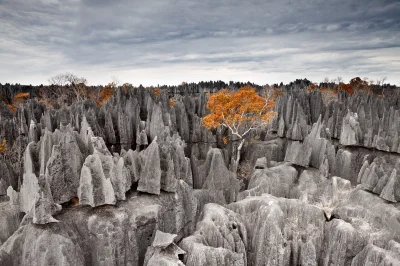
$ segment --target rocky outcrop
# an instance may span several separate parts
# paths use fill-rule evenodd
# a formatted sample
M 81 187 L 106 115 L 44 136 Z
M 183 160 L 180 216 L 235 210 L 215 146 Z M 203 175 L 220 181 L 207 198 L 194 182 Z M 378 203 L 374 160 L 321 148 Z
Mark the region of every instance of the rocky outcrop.
M 258 197 L 249 197 L 241 201 L 231 204 L 226 208 L 213 204 L 207 204 L 204 208 L 203 218 L 198 224 L 196 231 L 193 235 L 182 240 L 180 247 L 187 252 L 184 257 L 184 264 L 189 265 L 263 265 L 267 264 L 272 265 L 317 265 L 321 258 L 325 218 L 322 211 L 317 208 L 297 200 L 292 200 L 277 198 L 265 194 Z
M 186 266 L 203 265 L 208 265 L 212 266 L 217 265 L 247 265 L 247 256 L 246 252 L 247 242 L 247 231 L 241 217 L 232 211 L 218 205 L 209 203 L 204 207 L 202 220 L 198 223 L 196 231 L 193 235 L 186 238 L 181 241 L 180 246 L 186 253 L 183 260 Z
M 43 163 L 46 163 L 46 167 L 45 174 L 51 189 L 54 201 L 57 203 L 64 203 L 77 196 L 77 191 L 79 184 L 79 177 L 84 159 L 84 155 L 81 150 L 76 139 L 78 136 L 71 132 L 55 132 L 55 136 L 58 140 L 54 141 L 53 143 L 51 155 L 46 162 L 46 152 L 44 148 L 42 153 Z M 46 142 L 46 139 L 42 140 Z
M 162 136 L 162 134 L 164 130 L 164 125 L 162 115 L 162 111 L 160 105 L 156 104 L 155 103 L 151 114 L 149 129 L 150 135 L 150 140 L 154 140 L 154 139 L 157 135 L 160 139 Z
M 380 195 L 380 197 L 386 200 L 393 202 L 400 202 L 400 159 L 396 161 L 394 158 L 386 157 L 376 157 L 371 163 L 367 158 L 372 156 L 366 156 L 362 167 L 358 175 L 358 182 L 362 184 L 363 188 L 376 194 Z
M 3 202 L 1 203 L 0 204 L 0 210 L 1 214 L 0 219 L 0 247 L 12 234 L 13 236 L 14 232 L 18 230 L 20 222 L 21 222 L 24 214 L 19 211 L 18 206 L 14 206 L 10 204 L 8 203 L 10 202 Z
M 372 244 L 368 244 L 363 250 L 363 251 L 358 254 L 353 260 L 351 265 L 353 266 L 370 265 L 387 265 L 389 266 L 400 265 L 400 255 L 397 250 L 397 252 L 388 251 L 384 249 L 378 247 Z M 399 245 L 399 243 L 396 244 Z
M 265 157 L 267 161 L 273 161 L 280 162 L 284 160 L 286 147 L 287 143 L 286 144 L 286 139 L 281 138 L 277 138 L 272 140 L 266 141 L 255 141 L 251 142 L 247 147 L 246 145 L 245 150 L 243 158 L 244 161 L 250 161 L 254 166 L 254 164 L 258 158 Z
M 297 165 L 305 167 L 311 166 L 315 168 L 323 169 L 326 177 L 328 175 L 329 169 L 333 168 L 335 161 L 335 149 L 333 145 L 327 139 L 321 136 L 326 136 L 326 132 L 322 129 L 321 115 L 317 122 L 313 126 L 310 133 L 305 138 L 302 144 L 297 141 L 289 143 L 287 150 L 286 149 L 285 161 L 290 162 Z
M 0 177 L 0 197 L 2 196 L 6 196 L 8 187 L 10 186 L 14 189 L 18 189 L 18 177 L 14 170 L 12 166 L 8 161 L 3 158 L 4 159 L 0 159 L 0 172 L 2 173 Z
M 312 152 L 312 148 L 304 145 L 298 141 L 294 141 L 289 143 L 286 152 L 285 159 L 283 159 L 287 162 L 304 167 L 308 167 L 308 166 L 310 162 Z
M 200 167 L 199 173 L 200 179 L 204 180 L 202 188 L 214 191 L 218 194 L 218 191 L 222 191 L 224 195 L 226 202 L 231 202 L 235 201 L 240 188 L 240 184 L 239 181 L 232 172 L 229 171 L 225 165 L 223 156 L 220 150 L 215 148 L 209 150 L 206 161 L 204 165 Z
M 249 264 L 254 265 L 262 265 L 266 262 L 272 265 L 295 265 L 308 263 L 305 265 L 318 265 L 322 248 L 325 217 L 320 209 L 297 200 L 293 200 L 273 197 L 266 195 L 255 197 L 250 197 L 236 203 L 231 204 L 228 208 L 239 214 L 244 218 L 248 234 L 248 249 L 252 251 L 248 255 Z
M 111 178 L 108 176 L 106 177 L 101 158 L 100 159 L 100 154 L 96 153 L 87 157 L 84 164 L 83 164 L 80 177 L 80 181 L 78 189 L 78 194 L 79 200 L 81 205 L 89 205 L 93 207 L 102 205 L 107 204 L 115 204 L 116 202 L 115 193 L 112 185 Z
M 153 242 L 151 246 L 147 250 L 144 263 L 144 266 L 172 265 L 181 266 L 185 265 L 179 260 L 179 256 L 186 253 L 174 243 L 174 241 L 178 235 L 165 233 L 157 230 L 155 234 Z
M 359 252 L 369 243 L 372 243 L 382 249 L 388 250 L 389 243 L 393 241 L 399 242 L 400 230 L 400 221 L 399 223 L 400 212 L 397 207 L 386 203 L 386 201 L 373 194 L 359 188 L 355 190 L 333 210 L 333 216 L 338 219 L 341 219 L 350 224 L 357 232 L 358 237 L 353 241 L 359 241 L 357 245 L 360 245 L 360 241 L 365 244 L 358 248 Z
M 11 151 L 0 161 L 0 202 L 1 215 L 0 222 L 0 265 L 7 265 L 285 265 L 397 265 L 399 253 L 399 199 L 399 107 L 397 99 L 382 99 L 371 95 L 338 93 L 338 100 L 325 105 L 319 91 L 286 90 L 276 105 L 278 115 L 269 129 L 280 137 L 267 134 L 266 141 L 253 141 L 244 147 L 242 161 L 254 165 L 250 180 L 242 183 L 228 169 L 232 154 L 222 140 L 224 133 L 219 127 L 214 133 L 201 127 L 201 118 L 207 114 L 205 93 L 198 97 L 176 96 L 170 104 L 168 94 L 163 92 L 157 96 L 150 90 L 137 88 L 130 90 L 117 89 L 114 95 L 99 108 L 93 100 L 78 101 L 70 106 L 48 110 L 34 99 L 21 106 L 14 115 L 0 108 L 0 135 L 6 139 Z M 23 164 L 17 162 L 23 156 Z
M 356 145 L 361 142 L 360 141 L 361 130 L 358 122 L 358 118 L 357 113 L 353 113 L 349 111 L 345 118 L 344 116 L 342 127 L 340 138 L 340 144 L 348 146 Z
M 53 223 L 40 226 L 29 223 L 24 225 L 10 237 L 0 248 L 0 262 L 7 261 L 9 266 L 18 265 L 52 265 L 56 263 L 68 263 L 72 265 L 143 265 L 147 248 L 152 244 L 153 237 L 157 230 L 178 235 L 177 242 L 182 232 L 190 233 L 195 221 L 192 212 L 197 208 L 189 203 L 193 197 L 187 185 L 181 184 L 176 197 L 173 193 L 160 192 L 160 195 L 143 194 L 139 196 L 137 192 L 128 195 L 126 201 L 122 201 L 118 206 L 100 206 L 94 209 L 86 207 L 73 207 L 64 209 L 62 213 L 55 216 L 59 223 Z M 22 257 L 18 254 L 27 254 Z
M 39 196 L 39 188 L 38 179 L 36 175 L 32 173 L 27 173 L 23 175 L 23 183 L 20 190 L 19 195 L 19 204 L 21 212 L 23 212 L 27 213 L 31 211 L 35 203 Z
M 37 266 L 41 265 L 45 266 L 61 264 L 82 266 L 86 265 L 83 254 L 81 245 L 79 245 L 80 240 L 78 234 L 61 223 L 54 223 L 42 228 L 33 224 L 29 224 L 20 228 L 20 229 L 1 246 L 0 257 L 0 263 L 3 265 L 32 265 Z M 20 255 L 24 253 L 24 257 Z
M 55 203 L 53 199 L 51 190 L 48 182 L 45 176 L 41 175 L 38 180 L 39 187 L 38 196 L 33 208 L 27 216 L 32 216 L 32 222 L 36 224 L 46 224 L 50 223 L 59 222 L 53 218 L 54 215 L 60 212 L 62 208 L 61 205 Z
M 161 184 L 161 169 L 160 162 L 159 147 L 157 143 L 157 136 L 145 151 L 141 152 L 141 154 L 143 157 L 144 163 L 142 168 L 140 177 L 138 185 L 138 191 L 140 191 L 158 195 L 160 194 Z
M 297 170 L 293 167 L 287 164 L 282 164 L 277 166 L 269 168 L 261 169 L 255 169 L 251 178 L 248 185 L 247 190 L 240 192 L 238 196 L 238 200 L 244 199 L 249 196 L 260 196 L 265 193 L 273 195 L 277 197 L 281 197 L 292 198 L 291 193 L 294 186 L 297 181 L 298 174 Z

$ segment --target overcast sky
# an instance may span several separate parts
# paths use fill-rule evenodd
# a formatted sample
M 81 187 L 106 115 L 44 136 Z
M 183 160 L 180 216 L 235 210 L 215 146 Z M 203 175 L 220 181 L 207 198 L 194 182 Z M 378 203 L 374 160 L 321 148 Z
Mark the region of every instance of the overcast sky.
M 48 78 L 59 73 L 70 72 L 87 78 L 90 84 L 107 84 L 114 75 L 121 83 L 129 82 L 135 85 L 179 84 L 183 81 L 219 80 L 250 81 L 260 84 L 292 81 L 297 78 L 307 78 L 318 83 L 326 77 L 333 78 L 340 76 L 346 81 L 355 76 L 368 77 L 374 80 L 387 76 L 387 82 L 400 85 L 400 0 L 190 0 L 0 0 L 0 83 L 47 84 Z

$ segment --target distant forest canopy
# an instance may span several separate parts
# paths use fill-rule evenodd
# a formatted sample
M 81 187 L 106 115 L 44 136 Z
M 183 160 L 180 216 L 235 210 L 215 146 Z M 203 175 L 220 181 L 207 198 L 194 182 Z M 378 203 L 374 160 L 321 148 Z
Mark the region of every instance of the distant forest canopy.
M 232 90 L 237 90 L 242 87 L 249 85 L 261 92 L 266 88 L 278 89 L 286 93 L 295 90 L 304 89 L 308 91 L 319 90 L 335 93 L 344 91 L 349 94 L 353 94 L 356 90 L 361 90 L 376 94 L 382 97 L 391 97 L 400 94 L 400 88 L 385 82 L 386 78 L 376 81 L 371 81 L 366 78 L 362 79 L 358 77 L 351 79 L 347 84 L 339 77 L 333 80 L 326 79 L 318 84 L 306 79 L 298 79 L 288 84 L 284 84 L 260 85 L 249 82 L 246 83 L 242 82 L 207 81 L 195 83 L 189 83 L 183 82 L 179 85 L 172 86 L 168 85 L 144 87 L 141 85 L 136 87 L 128 83 L 120 84 L 115 80 L 104 86 L 86 86 L 86 78 L 79 78 L 72 74 L 67 73 L 52 77 L 48 80 L 51 85 L 41 85 L 37 86 L 16 84 L 0 84 L 0 101 L 5 102 L 11 109 L 15 108 L 14 101 L 19 100 L 22 96 L 24 99 L 37 98 L 44 103 L 55 107 L 61 105 L 68 105 L 77 100 L 92 99 L 100 106 L 119 88 L 125 91 L 129 90 L 133 91 L 137 88 L 152 90 L 156 95 L 161 92 L 166 93 L 171 97 L 177 94 L 186 95 L 197 94 L 201 92 L 209 92 L 213 93 L 226 88 Z

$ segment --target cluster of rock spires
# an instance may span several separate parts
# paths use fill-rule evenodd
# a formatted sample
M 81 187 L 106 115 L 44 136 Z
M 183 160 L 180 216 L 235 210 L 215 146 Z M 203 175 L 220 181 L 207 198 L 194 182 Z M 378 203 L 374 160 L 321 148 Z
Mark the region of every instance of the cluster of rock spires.
M 249 181 L 245 184 L 229 171 L 230 149 L 221 142 L 223 131 L 217 130 L 214 135 L 201 126 L 201 117 L 206 115 L 206 94 L 200 93 L 198 97 L 176 97 L 172 107 L 166 94 L 156 96 L 144 89 L 126 93 L 120 90 L 101 107 L 90 101 L 79 102 L 59 110 L 49 109 L 34 100 L 28 102 L 14 114 L 0 106 L 0 134 L 10 145 L 23 164 L 6 156 L 0 160 L 0 168 L 3 174 L 0 178 L 0 265 L 238 265 L 400 265 L 400 99 L 383 99 L 370 94 L 340 95 L 339 100 L 325 106 L 319 92 L 294 91 L 279 98 L 277 105 L 278 116 L 269 129 L 273 133 L 264 141 L 253 141 L 244 148 L 243 160 L 251 162 L 253 167 Z

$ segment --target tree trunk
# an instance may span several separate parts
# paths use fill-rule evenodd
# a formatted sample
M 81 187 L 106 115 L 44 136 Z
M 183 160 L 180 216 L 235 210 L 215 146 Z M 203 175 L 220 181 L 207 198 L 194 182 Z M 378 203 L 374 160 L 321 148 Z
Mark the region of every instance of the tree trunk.
M 245 140 L 246 139 L 241 139 L 237 149 L 236 159 L 233 160 L 233 165 L 232 170 L 236 175 L 237 173 L 238 167 L 241 155 L 241 150 L 244 144 Z

